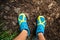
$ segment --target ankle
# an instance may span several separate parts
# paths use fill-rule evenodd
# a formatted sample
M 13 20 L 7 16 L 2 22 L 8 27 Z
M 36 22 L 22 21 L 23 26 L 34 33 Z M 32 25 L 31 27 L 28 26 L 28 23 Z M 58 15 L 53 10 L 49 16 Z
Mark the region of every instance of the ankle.
M 38 33 L 38 37 L 40 35 L 43 35 L 43 33 Z
M 22 31 L 28 35 L 28 32 L 26 30 L 22 30 Z

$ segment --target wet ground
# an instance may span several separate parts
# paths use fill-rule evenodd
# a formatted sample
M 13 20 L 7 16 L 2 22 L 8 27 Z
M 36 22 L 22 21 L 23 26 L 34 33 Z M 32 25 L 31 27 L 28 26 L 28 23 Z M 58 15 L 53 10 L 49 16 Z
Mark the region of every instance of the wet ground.
M 0 29 L 6 31 L 4 30 L 9 30 L 9 34 L 11 34 L 15 32 L 18 32 L 19 28 L 19 26 L 17 22 L 18 15 L 22 12 L 25 13 L 28 19 L 28 24 L 31 31 L 31 36 L 27 39 L 30 40 L 34 40 L 31 38 L 35 36 L 36 19 L 39 15 L 40 15 L 44 16 L 46 19 L 47 24 L 45 30 L 45 35 L 44 33 L 46 40 L 60 40 L 60 0 L 0 0 L 0 20 L 4 20 L 4 24 L 6 24 L 1 28 L 0 26 Z M 0 32 L 1 32 L 1 31 L 0 30 Z

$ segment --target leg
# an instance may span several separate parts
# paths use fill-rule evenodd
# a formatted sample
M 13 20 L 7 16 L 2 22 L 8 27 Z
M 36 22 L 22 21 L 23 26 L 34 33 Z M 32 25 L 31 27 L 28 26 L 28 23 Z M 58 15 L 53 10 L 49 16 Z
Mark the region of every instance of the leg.
M 26 39 L 28 35 L 26 30 L 24 30 L 13 40 L 26 40 Z
M 18 17 L 18 21 L 20 28 L 21 33 L 13 40 L 26 40 L 27 36 L 31 35 L 30 34 L 30 31 L 27 23 L 27 19 L 24 13 L 21 13 Z
M 39 40 L 45 40 L 43 33 L 39 33 L 38 36 Z
M 44 35 L 43 36 L 44 32 L 46 23 L 44 16 L 38 16 L 37 21 L 37 26 L 36 35 L 38 36 L 39 40 L 45 40 Z

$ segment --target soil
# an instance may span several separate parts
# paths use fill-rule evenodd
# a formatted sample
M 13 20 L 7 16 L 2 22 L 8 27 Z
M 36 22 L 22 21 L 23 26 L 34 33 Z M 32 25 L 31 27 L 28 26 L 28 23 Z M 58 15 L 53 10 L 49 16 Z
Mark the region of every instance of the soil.
M 6 20 L 5 21 L 5 26 L 1 29 L 4 30 L 10 30 L 10 34 L 14 33 L 15 31 L 18 32 L 19 28 L 19 26 L 17 20 L 18 16 L 21 12 L 25 13 L 28 19 L 28 24 L 31 31 L 31 33 L 30 38 L 27 39 L 32 40 L 32 37 L 36 36 L 35 35 L 36 19 L 39 15 L 45 16 L 44 17 L 46 18 L 46 22 L 47 22 L 44 35 L 45 35 L 46 40 L 60 40 L 60 0 L 0 0 L 0 19 Z

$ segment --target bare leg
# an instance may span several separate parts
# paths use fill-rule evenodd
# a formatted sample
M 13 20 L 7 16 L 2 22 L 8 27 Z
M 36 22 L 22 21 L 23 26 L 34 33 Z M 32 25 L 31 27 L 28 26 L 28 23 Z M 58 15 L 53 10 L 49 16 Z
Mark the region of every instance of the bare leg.
M 43 33 L 38 33 L 38 36 L 39 40 L 45 40 Z
M 13 40 L 26 40 L 26 39 L 28 35 L 27 31 L 25 30 L 24 30 Z

